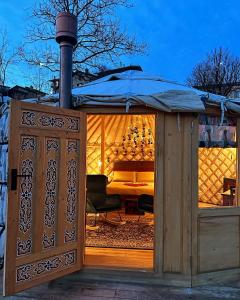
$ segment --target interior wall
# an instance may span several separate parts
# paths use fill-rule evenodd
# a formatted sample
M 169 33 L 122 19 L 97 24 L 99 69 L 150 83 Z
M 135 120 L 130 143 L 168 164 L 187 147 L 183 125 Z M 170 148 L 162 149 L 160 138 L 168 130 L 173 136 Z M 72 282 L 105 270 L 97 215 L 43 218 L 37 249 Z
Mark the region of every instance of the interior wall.
M 223 182 L 224 177 L 231 178 L 236 178 L 236 148 L 199 148 L 198 152 L 199 162 L 199 171 L 198 175 L 199 191 L 199 201 L 214 204 L 221 205 L 222 203 Z
M 127 115 L 89 115 L 87 119 L 87 174 L 97 174 L 101 173 L 111 177 L 114 161 L 154 161 L 155 129 L 155 115 Z
M 101 171 L 101 165 L 98 163 L 101 162 L 101 141 L 102 121 L 102 117 L 99 115 L 88 115 L 87 118 L 87 137 L 86 152 L 87 170 L 87 174 L 99 174 Z

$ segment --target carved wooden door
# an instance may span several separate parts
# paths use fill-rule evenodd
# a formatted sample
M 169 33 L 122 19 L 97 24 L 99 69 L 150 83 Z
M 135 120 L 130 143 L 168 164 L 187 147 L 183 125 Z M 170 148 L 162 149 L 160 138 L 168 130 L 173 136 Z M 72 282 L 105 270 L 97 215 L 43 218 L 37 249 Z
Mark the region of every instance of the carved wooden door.
M 9 165 L 7 229 L 7 234 L 5 258 L 4 294 L 8 295 L 81 269 L 83 260 L 85 192 L 85 161 L 86 121 L 85 114 L 75 111 L 17 101 L 13 101 L 11 105 L 9 145 Z

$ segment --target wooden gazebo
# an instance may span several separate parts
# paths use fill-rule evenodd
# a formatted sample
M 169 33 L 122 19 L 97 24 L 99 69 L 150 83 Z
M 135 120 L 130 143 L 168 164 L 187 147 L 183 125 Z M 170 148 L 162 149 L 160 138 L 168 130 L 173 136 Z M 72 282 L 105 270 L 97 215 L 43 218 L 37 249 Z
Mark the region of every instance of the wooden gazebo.
M 73 110 L 17 101 L 11 101 L 9 143 L 7 237 L 5 260 L 5 294 L 9 295 L 37 284 L 77 271 L 73 276 L 94 279 L 157 284 L 179 285 L 189 287 L 196 285 L 239 278 L 240 267 L 239 222 L 240 215 L 239 202 L 239 141 L 240 133 L 238 104 L 233 101 L 201 92 L 177 85 L 173 92 L 173 83 L 154 78 L 144 78 L 152 84 L 156 82 L 162 84 L 164 91 L 138 95 L 134 92 L 111 95 L 111 99 L 103 94 L 91 95 L 84 92 L 84 88 L 73 91 L 75 107 Z M 117 141 L 117 128 L 123 128 L 121 121 L 126 116 L 145 116 L 151 126 L 155 125 L 154 146 L 150 155 L 148 151 L 143 159 L 154 161 L 155 174 L 154 181 L 154 226 L 155 232 L 153 268 L 150 270 L 115 267 L 89 267 L 84 264 L 85 200 L 85 190 L 86 160 L 88 172 L 96 173 L 97 168 L 99 172 L 110 175 L 113 161 L 120 152 L 111 149 L 112 141 L 103 143 L 104 132 L 108 132 L 107 137 L 111 138 L 110 132 L 113 127 Z M 97 92 L 111 90 L 111 84 L 116 85 L 119 79 L 118 88 L 128 83 L 123 75 L 91 85 Z M 215 136 L 215 130 L 222 131 L 220 141 Z M 206 131 L 202 141 L 199 134 L 199 128 Z M 223 200 L 225 194 L 232 200 L 226 204 Z M 143 80 L 138 72 L 138 79 L 142 86 Z M 141 151 L 138 151 L 139 160 L 143 160 Z M 226 185 L 227 179 L 232 179 L 232 184 Z M 128 160 L 138 160 L 135 155 Z M 103 137 L 100 143 L 97 137 Z M 217 161 L 220 156 L 222 162 Z

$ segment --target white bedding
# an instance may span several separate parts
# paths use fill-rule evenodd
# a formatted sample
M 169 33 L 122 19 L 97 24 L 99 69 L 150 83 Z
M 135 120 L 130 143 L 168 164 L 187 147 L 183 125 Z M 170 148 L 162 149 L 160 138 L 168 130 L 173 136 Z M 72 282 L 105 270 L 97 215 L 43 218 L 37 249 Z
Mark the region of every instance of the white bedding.
M 152 182 L 146 182 L 144 186 L 129 186 L 127 182 L 114 182 L 114 181 L 107 185 L 107 194 L 111 194 L 130 195 L 138 195 L 145 194 L 154 195 L 154 183 Z

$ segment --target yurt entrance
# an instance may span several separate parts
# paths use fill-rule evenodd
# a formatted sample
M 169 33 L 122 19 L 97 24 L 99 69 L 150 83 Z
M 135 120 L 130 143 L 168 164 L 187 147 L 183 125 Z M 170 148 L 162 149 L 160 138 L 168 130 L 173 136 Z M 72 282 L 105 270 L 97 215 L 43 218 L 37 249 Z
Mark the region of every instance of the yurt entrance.
M 87 167 L 86 220 L 85 243 L 85 266 L 112 267 L 139 269 L 153 269 L 154 244 L 154 215 L 153 210 L 154 188 L 154 163 L 155 141 L 155 115 L 151 114 L 140 115 L 124 114 L 99 115 L 95 114 L 87 116 L 87 144 L 86 159 Z

